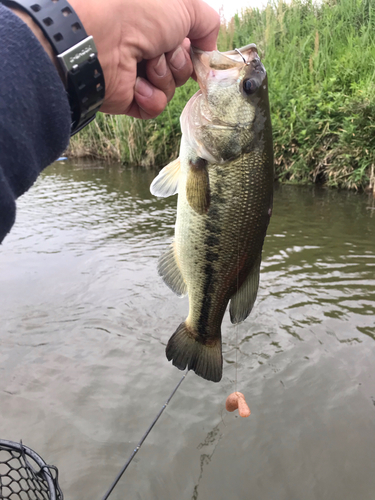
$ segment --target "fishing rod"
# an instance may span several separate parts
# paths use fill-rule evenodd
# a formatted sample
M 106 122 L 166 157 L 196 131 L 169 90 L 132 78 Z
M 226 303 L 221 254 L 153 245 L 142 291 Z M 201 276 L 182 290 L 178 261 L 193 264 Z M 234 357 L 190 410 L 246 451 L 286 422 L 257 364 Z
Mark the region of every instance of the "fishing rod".
M 107 500 L 113 490 L 122 476 L 133 459 L 141 447 L 143 443 L 164 411 L 167 406 L 176 392 L 187 375 L 188 371 L 186 372 L 173 390 L 161 409 L 149 427 L 144 435 L 139 442 L 136 447 L 131 454 L 129 458 L 121 470 L 104 496 L 102 500 Z

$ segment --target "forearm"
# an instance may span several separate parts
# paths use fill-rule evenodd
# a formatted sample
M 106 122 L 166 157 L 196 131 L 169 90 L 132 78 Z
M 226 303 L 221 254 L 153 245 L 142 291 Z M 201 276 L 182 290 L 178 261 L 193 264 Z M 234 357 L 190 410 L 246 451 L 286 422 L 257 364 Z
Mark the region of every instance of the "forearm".
M 56 71 L 41 45 L 26 25 L 12 12 L 0 5 L 0 60 L 3 61 L 0 73 L 0 243 L 14 222 L 15 206 L 15 199 L 29 189 L 43 169 L 55 160 L 68 145 L 70 130 L 70 110 L 65 90 Z
M 20 18 L 29 28 L 40 43 L 55 66 L 61 78 L 63 78 L 63 73 L 62 73 L 60 64 L 59 64 L 51 46 L 40 28 L 25 11 L 15 8 L 11 8 L 9 9 Z

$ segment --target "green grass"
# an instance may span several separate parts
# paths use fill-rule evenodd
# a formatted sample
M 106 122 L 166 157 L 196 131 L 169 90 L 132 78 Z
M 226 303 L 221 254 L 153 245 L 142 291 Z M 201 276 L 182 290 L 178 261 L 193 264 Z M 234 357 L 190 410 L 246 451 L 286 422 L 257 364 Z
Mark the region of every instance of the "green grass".
M 375 2 L 371 0 L 327 0 L 318 6 L 310 0 L 295 0 L 290 3 L 269 4 L 265 10 L 249 9 L 221 26 L 218 45 L 221 51 L 255 42 L 268 73 L 275 153 L 275 175 L 280 181 L 302 183 L 321 182 L 330 186 L 360 189 L 368 187 L 375 189 L 374 167 L 375 163 Z M 180 136 L 179 117 L 184 106 L 197 87 L 192 81 L 178 90 L 166 111 L 154 120 L 144 122 L 126 117 L 100 116 L 98 120 L 82 131 L 72 142 L 71 151 L 119 160 L 128 165 L 155 165 L 159 167 L 177 156 Z

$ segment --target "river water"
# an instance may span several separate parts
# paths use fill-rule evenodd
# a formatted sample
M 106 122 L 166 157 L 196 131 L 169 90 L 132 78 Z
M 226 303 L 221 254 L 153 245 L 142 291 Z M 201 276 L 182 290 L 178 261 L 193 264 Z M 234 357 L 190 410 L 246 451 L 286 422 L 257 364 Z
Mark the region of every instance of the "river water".
M 189 373 L 110 498 L 120 500 L 375 500 L 375 211 L 367 195 L 308 187 L 276 186 L 273 215 L 264 247 L 260 288 L 256 304 L 249 318 L 236 328 L 230 324 L 227 313 L 223 325 L 224 376 L 218 385 Z M 19 200 L 17 223 L 1 247 L 0 260 L 0 438 L 23 442 L 60 469 L 60 483 L 67 500 L 100 500 L 183 374 L 165 359 L 165 343 L 187 314 L 187 299 L 179 299 L 163 284 L 156 271 L 157 260 L 173 236 L 176 199 L 155 199 L 148 191 L 154 172 L 94 164 L 64 163 L 50 166 L 30 191 Z M 237 388 L 246 395 L 252 414 L 247 420 L 225 410 L 225 398 L 235 389 L 237 349 Z

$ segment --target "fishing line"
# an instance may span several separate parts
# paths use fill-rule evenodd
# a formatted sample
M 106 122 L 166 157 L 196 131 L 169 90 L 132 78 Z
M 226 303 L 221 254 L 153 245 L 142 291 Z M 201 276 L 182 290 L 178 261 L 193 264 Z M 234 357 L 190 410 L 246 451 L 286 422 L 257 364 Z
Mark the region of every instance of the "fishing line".
M 183 381 L 187 377 L 188 371 L 186 372 L 176 386 L 151 424 L 144 435 L 139 442 L 136 447 L 131 454 L 129 458 L 121 470 L 118 474 L 116 478 L 107 492 L 104 496 L 102 500 L 107 500 L 109 496 L 126 470 L 129 465 L 141 447 L 143 443 L 164 411 L 167 406 L 178 389 Z
M 237 321 L 235 328 L 236 333 L 235 354 L 235 392 L 237 392 L 238 367 L 238 326 L 238 322 Z M 240 234 L 238 230 L 237 241 L 237 292 L 238 294 L 239 286 L 239 271 L 240 267 L 239 250 L 240 243 L 239 242 L 240 238 Z
M 237 352 L 238 350 L 238 322 L 236 325 L 236 336 L 235 359 L 235 392 L 237 392 L 237 383 L 238 365 L 238 361 L 237 356 L 238 356 Z

